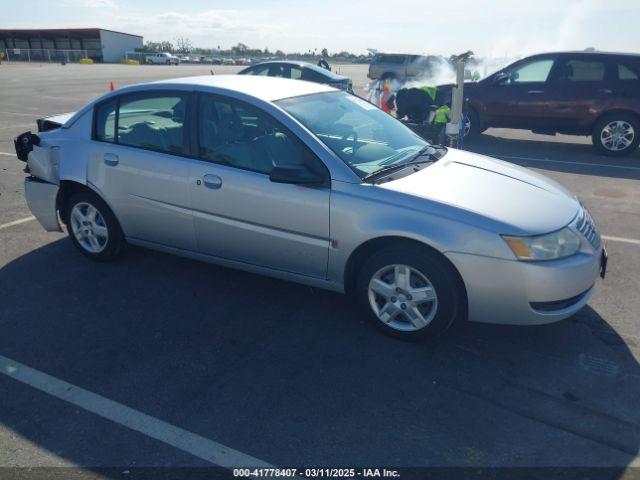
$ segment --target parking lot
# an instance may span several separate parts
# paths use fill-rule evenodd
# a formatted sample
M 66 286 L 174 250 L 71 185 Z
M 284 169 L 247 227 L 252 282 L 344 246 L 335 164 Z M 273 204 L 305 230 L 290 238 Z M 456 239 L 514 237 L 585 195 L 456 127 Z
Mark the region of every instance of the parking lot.
M 0 73 L 0 371 L 0 467 L 158 467 L 232 465 L 250 458 L 281 466 L 496 467 L 605 467 L 613 478 L 637 478 L 640 440 L 640 152 L 616 160 L 596 154 L 586 137 L 545 136 L 493 128 L 463 148 L 522 165 L 557 180 L 576 192 L 592 213 L 608 243 L 609 267 L 589 305 L 569 320 L 534 328 L 462 323 L 436 341 L 410 344 L 383 337 L 362 320 L 346 296 L 132 247 L 114 264 L 97 264 L 83 258 L 64 234 L 46 233 L 31 216 L 23 195 L 24 166 L 14 155 L 12 138 L 34 127 L 36 118 L 75 110 L 116 86 L 187 75 L 233 73 L 242 67 L 1 64 Z M 343 65 L 336 68 L 353 78 L 356 93 L 364 93 L 367 65 Z

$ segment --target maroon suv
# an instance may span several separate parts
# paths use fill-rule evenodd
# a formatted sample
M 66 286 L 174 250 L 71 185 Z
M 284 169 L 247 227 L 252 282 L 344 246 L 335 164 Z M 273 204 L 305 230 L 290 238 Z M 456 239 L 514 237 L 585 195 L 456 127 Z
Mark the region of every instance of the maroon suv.
M 478 82 L 465 84 L 466 107 L 470 124 L 470 135 L 478 134 L 490 127 L 526 129 L 537 133 L 552 134 L 559 133 L 581 135 L 591 135 L 594 146 L 605 155 L 621 156 L 631 153 L 638 145 L 640 138 L 640 55 L 596 52 L 567 52 L 535 55 L 518 61 Z

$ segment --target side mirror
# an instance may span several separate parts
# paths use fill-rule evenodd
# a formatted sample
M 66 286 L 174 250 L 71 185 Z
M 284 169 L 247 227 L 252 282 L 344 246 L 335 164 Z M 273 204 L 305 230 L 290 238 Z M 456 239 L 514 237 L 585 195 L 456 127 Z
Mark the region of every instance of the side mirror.
M 509 80 L 509 76 L 507 73 L 503 72 L 498 72 L 493 78 L 492 82 L 494 85 L 498 85 L 503 84 L 508 78 Z
M 271 182 L 278 183 L 306 185 L 322 185 L 325 181 L 325 177 L 312 171 L 307 166 L 277 166 L 272 169 L 269 177 Z

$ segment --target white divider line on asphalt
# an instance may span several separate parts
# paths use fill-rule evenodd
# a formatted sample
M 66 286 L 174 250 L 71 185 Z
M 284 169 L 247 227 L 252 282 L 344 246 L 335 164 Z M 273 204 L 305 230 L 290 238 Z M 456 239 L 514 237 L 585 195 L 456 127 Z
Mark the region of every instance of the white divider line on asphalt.
M 25 218 L 24 218 L 10 222 L 0 225 L 0 230 L 24 223 L 34 220 L 35 220 L 35 216 L 30 216 Z
M 272 465 L 221 444 L 158 419 L 49 375 L 0 355 L 0 373 L 29 386 L 70 403 L 87 411 L 143 434 L 216 465 L 226 468 L 245 467 L 272 467 Z
M 638 245 L 640 245 L 640 240 L 621 237 L 602 235 L 602 238 L 609 241 L 618 242 L 628 243 Z
M 15 157 L 16 155 L 15 153 L 1 152 L 0 151 L 0 155 L 11 156 Z
M 635 170 L 640 171 L 640 167 L 620 165 L 603 164 L 599 163 L 579 162 L 573 161 L 555 160 L 544 158 L 527 157 L 498 154 L 483 153 L 483 155 L 492 156 L 498 158 L 513 159 L 518 160 L 553 163 L 566 164 L 589 166 L 608 168 L 620 169 Z

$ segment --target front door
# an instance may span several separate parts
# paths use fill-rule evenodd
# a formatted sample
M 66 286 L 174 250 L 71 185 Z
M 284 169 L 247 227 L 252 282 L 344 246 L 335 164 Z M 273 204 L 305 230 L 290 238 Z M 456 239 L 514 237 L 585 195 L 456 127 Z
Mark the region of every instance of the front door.
M 328 173 L 319 159 L 292 133 L 267 113 L 247 103 L 223 96 L 203 94 L 198 99 L 196 152 L 200 160 L 193 163 L 190 170 L 190 185 L 198 251 L 206 254 L 254 265 L 320 278 L 326 278 L 329 243 L 329 213 L 330 185 Z M 302 164 L 326 176 L 326 185 L 314 187 L 271 182 L 269 175 L 274 166 L 293 166 Z
M 505 70 L 504 75 L 497 76 L 494 82 L 485 89 L 485 105 L 486 113 L 492 126 L 508 128 L 523 128 L 527 129 L 538 128 L 545 123 L 544 115 L 550 92 L 549 78 L 554 64 L 554 57 L 542 57 L 519 63 Z

